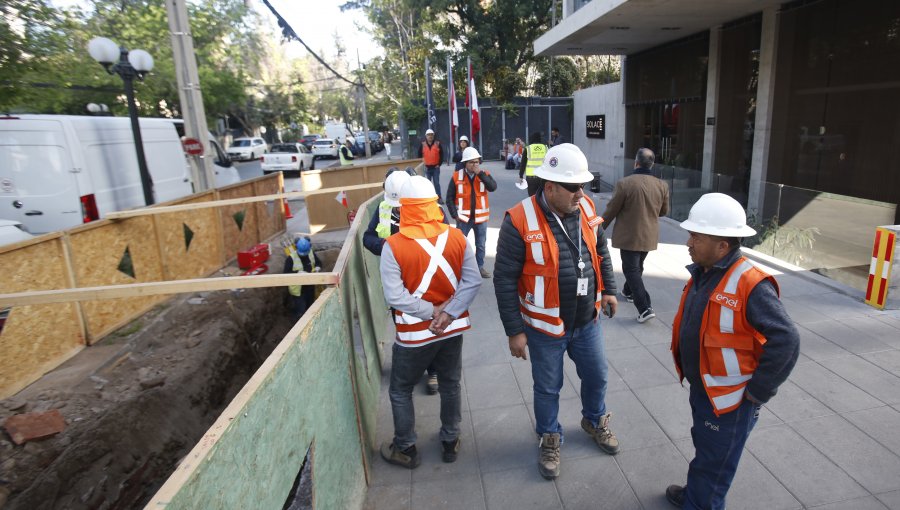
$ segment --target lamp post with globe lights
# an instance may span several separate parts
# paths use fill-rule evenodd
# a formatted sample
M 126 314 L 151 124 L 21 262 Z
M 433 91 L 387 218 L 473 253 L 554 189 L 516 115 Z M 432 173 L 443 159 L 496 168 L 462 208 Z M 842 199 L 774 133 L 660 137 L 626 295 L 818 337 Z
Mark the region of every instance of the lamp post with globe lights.
M 152 70 L 154 62 L 152 56 L 144 50 L 129 50 L 120 47 L 110 39 L 98 37 L 91 40 L 88 44 L 88 51 L 92 58 L 102 65 L 109 74 L 117 74 L 123 79 L 128 106 L 144 196 L 146 205 L 154 205 L 153 183 L 146 162 L 135 101 L 133 83 L 135 78 L 143 80 L 144 76 Z

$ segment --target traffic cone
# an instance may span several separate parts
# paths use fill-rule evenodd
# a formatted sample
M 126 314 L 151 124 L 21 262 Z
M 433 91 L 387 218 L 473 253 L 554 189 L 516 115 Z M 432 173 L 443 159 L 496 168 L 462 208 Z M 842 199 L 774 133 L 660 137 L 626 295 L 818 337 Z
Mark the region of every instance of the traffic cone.
M 284 215 L 285 219 L 291 219 L 294 217 L 293 216 L 290 210 L 288 200 L 283 198 L 285 217 Z

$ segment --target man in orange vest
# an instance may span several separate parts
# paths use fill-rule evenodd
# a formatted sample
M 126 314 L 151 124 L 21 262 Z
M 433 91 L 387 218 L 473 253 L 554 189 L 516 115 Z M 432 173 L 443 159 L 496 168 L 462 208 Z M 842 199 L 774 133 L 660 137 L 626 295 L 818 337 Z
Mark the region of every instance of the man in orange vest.
M 440 166 L 444 159 L 444 155 L 443 148 L 439 140 L 435 140 L 435 132 L 431 129 L 426 130 L 426 138 L 419 147 L 418 156 L 422 159 L 425 166 L 426 172 L 425 176 L 433 183 L 438 203 L 444 205 L 440 192 Z
M 777 283 L 774 278 L 749 262 L 740 252 L 740 238 L 755 235 L 755 230 L 746 225 L 746 213 L 735 199 L 720 193 L 709 193 L 701 197 L 691 208 L 688 219 L 680 224 L 690 235 L 687 244 L 693 264 L 686 266 L 692 277 L 684 288 L 679 309 L 674 320 L 671 349 L 680 379 L 690 382 L 689 398 L 693 417 L 692 436 L 696 455 L 690 463 L 686 486 L 672 485 L 665 490 L 668 501 L 679 508 L 724 510 L 726 494 L 732 482 L 745 443 L 758 418 L 761 407 L 771 398 L 793 369 L 799 354 L 799 333 L 779 300 Z
M 615 280 L 604 233 L 600 225 L 603 219 L 596 215 L 593 201 L 584 195 L 583 186 L 593 181 L 585 155 L 574 144 L 561 144 L 550 149 L 534 175 L 541 180 L 535 195 L 527 198 L 508 211 L 501 228 L 495 265 L 494 285 L 498 308 L 513 356 L 527 360 L 526 346 L 531 356 L 536 432 L 540 438 L 539 455 L 539 472 L 546 479 L 555 479 L 560 473 L 560 448 L 564 432 L 558 420 L 559 394 L 564 380 L 563 361 L 566 352 L 574 362 L 581 381 L 582 429 L 590 435 L 601 450 L 614 456 L 618 451 L 618 441 L 609 426 L 610 417 L 605 402 L 608 369 L 599 317 L 600 311 L 612 318 L 617 306 Z
M 394 420 L 394 436 L 392 442 L 382 444 L 381 454 L 387 462 L 412 469 L 421 463 L 416 448 L 415 415 L 412 398 L 412 389 L 430 363 L 436 368 L 441 402 L 441 422 L 440 437 L 443 462 L 455 462 L 460 446 L 459 425 L 461 418 L 460 391 L 462 332 L 470 327 L 468 309 L 478 292 L 481 282 L 472 251 L 461 232 L 441 222 L 442 212 L 430 181 L 420 176 L 412 176 L 403 187 L 400 200 L 401 208 L 399 232 L 388 237 L 382 249 L 380 271 L 385 299 L 393 310 L 396 336 L 392 351 L 392 366 L 389 392 Z
M 476 259 L 482 278 L 490 278 L 491 274 L 484 267 L 487 228 L 487 224 L 490 214 L 488 193 L 496 190 L 497 186 L 496 182 L 490 174 L 480 166 L 481 156 L 475 147 L 467 147 L 463 150 L 461 161 L 464 165 L 464 169 L 454 171 L 453 178 L 449 184 L 447 192 L 447 206 L 451 217 L 457 221 L 457 228 L 467 237 L 470 230 L 474 230 L 475 235 Z

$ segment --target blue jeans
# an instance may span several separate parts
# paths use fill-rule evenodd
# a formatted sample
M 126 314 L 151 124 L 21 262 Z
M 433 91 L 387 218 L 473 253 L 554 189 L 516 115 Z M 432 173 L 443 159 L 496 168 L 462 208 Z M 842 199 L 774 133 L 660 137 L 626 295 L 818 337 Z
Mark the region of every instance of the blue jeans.
M 414 387 L 429 364 L 433 364 L 438 376 L 438 389 L 441 400 L 440 416 L 442 425 L 440 432 L 440 441 L 454 441 L 459 435 L 459 427 L 461 416 L 460 386 L 462 334 L 419 347 L 404 347 L 394 343 L 392 350 L 392 366 L 389 392 L 395 429 L 393 443 L 399 450 L 404 450 L 416 443 L 415 420 L 412 392 Z
M 697 388 L 691 387 L 689 399 L 692 411 L 693 423 L 691 434 L 696 452 L 694 459 L 690 462 L 683 509 L 698 510 L 720 510 L 725 508 L 725 497 L 735 475 L 744 446 L 750 433 L 758 420 L 760 406 L 745 399 L 736 410 L 716 417 L 708 397 L 702 387 Z
M 425 177 L 432 181 L 435 188 L 435 192 L 440 200 L 442 196 L 441 194 L 440 183 L 440 166 L 426 166 Z
M 595 319 L 582 326 L 566 332 L 562 337 L 558 338 L 547 335 L 527 326 L 525 328 L 532 368 L 536 430 L 539 436 L 545 433 L 558 433 L 562 436 L 563 430 L 558 420 L 559 402 L 559 393 L 564 382 L 563 355 L 567 352 L 576 365 L 577 373 L 581 381 L 581 393 L 582 415 L 596 427 L 602 416 L 606 414 L 605 398 L 608 369 L 600 321 Z
M 623 288 L 624 295 L 631 295 L 638 312 L 643 313 L 646 309 L 651 308 L 650 294 L 646 291 L 642 278 L 644 268 L 644 262 L 649 252 L 622 250 L 620 252 L 622 263 L 622 267 L 626 282 Z
M 474 229 L 476 253 L 476 259 L 478 267 L 482 268 L 484 264 L 486 245 L 487 222 L 477 223 L 476 224 L 473 219 L 466 223 L 457 220 L 457 228 L 462 232 L 464 236 L 468 236 L 469 231 Z

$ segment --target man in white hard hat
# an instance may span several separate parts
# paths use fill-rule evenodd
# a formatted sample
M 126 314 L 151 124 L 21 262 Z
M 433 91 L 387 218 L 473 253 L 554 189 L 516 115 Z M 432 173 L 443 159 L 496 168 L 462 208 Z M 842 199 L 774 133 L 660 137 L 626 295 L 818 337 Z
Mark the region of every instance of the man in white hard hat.
M 560 473 L 560 448 L 563 438 L 563 429 L 558 420 L 559 394 L 564 380 L 563 361 L 565 353 L 574 361 L 581 381 L 582 429 L 590 435 L 600 449 L 609 454 L 618 453 L 618 441 L 609 426 L 610 416 L 605 403 L 608 369 L 599 316 L 601 311 L 612 318 L 617 306 L 615 282 L 605 236 L 600 225 L 603 219 L 596 215 L 592 200 L 584 195 L 583 186 L 593 180 L 585 155 L 574 144 L 561 144 L 550 149 L 534 175 L 541 180 L 536 193 L 508 211 L 501 227 L 495 265 L 494 283 L 499 313 L 508 338 L 511 355 L 526 360 L 531 356 L 536 432 L 540 438 L 539 471 L 544 478 L 555 479 Z
M 497 184 L 489 172 L 480 166 L 481 160 L 481 154 L 473 147 L 465 147 L 461 159 L 464 168 L 454 172 L 446 193 L 448 209 L 451 217 L 456 220 L 456 227 L 467 237 L 470 230 L 474 230 L 476 251 L 476 259 L 482 278 L 490 278 L 492 274 L 484 268 L 486 246 L 487 224 L 490 214 L 488 193 L 496 190 Z
M 438 204 L 444 205 L 440 192 L 440 168 L 445 156 L 440 141 L 435 139 L 435 132 L 431 129 L 427 129 L 425 139 L 421 144 L 418 150 L 418 155 L 422 160 L 425 167 L 425 177 L 433 182 L 434 189 L 438 199 Z
M 454 155 L 452 160 L 455 164 L 455 171 L 457 171 L 465 168 L 465 165 L 462 161 L 462 155 L 466 148 L 470 146 L 468 137 L 464 135 L 460 136 L 458 141 L 459 149 Z
M 427 366 L 433 363 L 437 371 L 441 406 L 441 423 L 440 436 L 443 462 L 455 462 L 460 446 L 459 425 L 461 419 L 460 390 L 462 332 L 470 327 L 468 309 L 478 292 L 481 282 L 472 251 L 461 232 L 441 222 L 442 214 L 431 182 L 420 176 L 413 176 L 405 184 L 401 192 L 401 211 L 399 232 L 390 236 L 383 246 L 380 269 L 385 299 L 394 312 L 396 335 L 392 351 L 392 364 L 389 394 L 393 413 L 394 429 L 393 441 L 382 445 L 381 454 L 387 462 L 411 469 L 417 467 L 420 461 L 416 447 L 415 416 L 411 391 Z
M 778 285 L 774 278 L 749 262 L 740 251 L 740 238 L 754 235 L 756 231 L 747 225 L 745 211 L 735 199 L 720 193 L 709 193 L 701 197 L 692 207 L 688 219 L 680 224 L 690 235 L 687 244 L 693 264 L 686 266 L 692 277 L 684 288 L 679 309 L 674 319 L 671 348 L 679 378 L 690 383 L 690 403 L 693 417 L 692 436 L 696 455 L 690 463 L 686 486 L 672 485 L 666 489 L 666 499 L 679 508 L 724 510 L 726 494 L 732 482 L 745 443 L 758 418 L 761 406 L 774 396 L 778 388 L 788 377 L 799 356 L 799 333 L 779 300 Z

